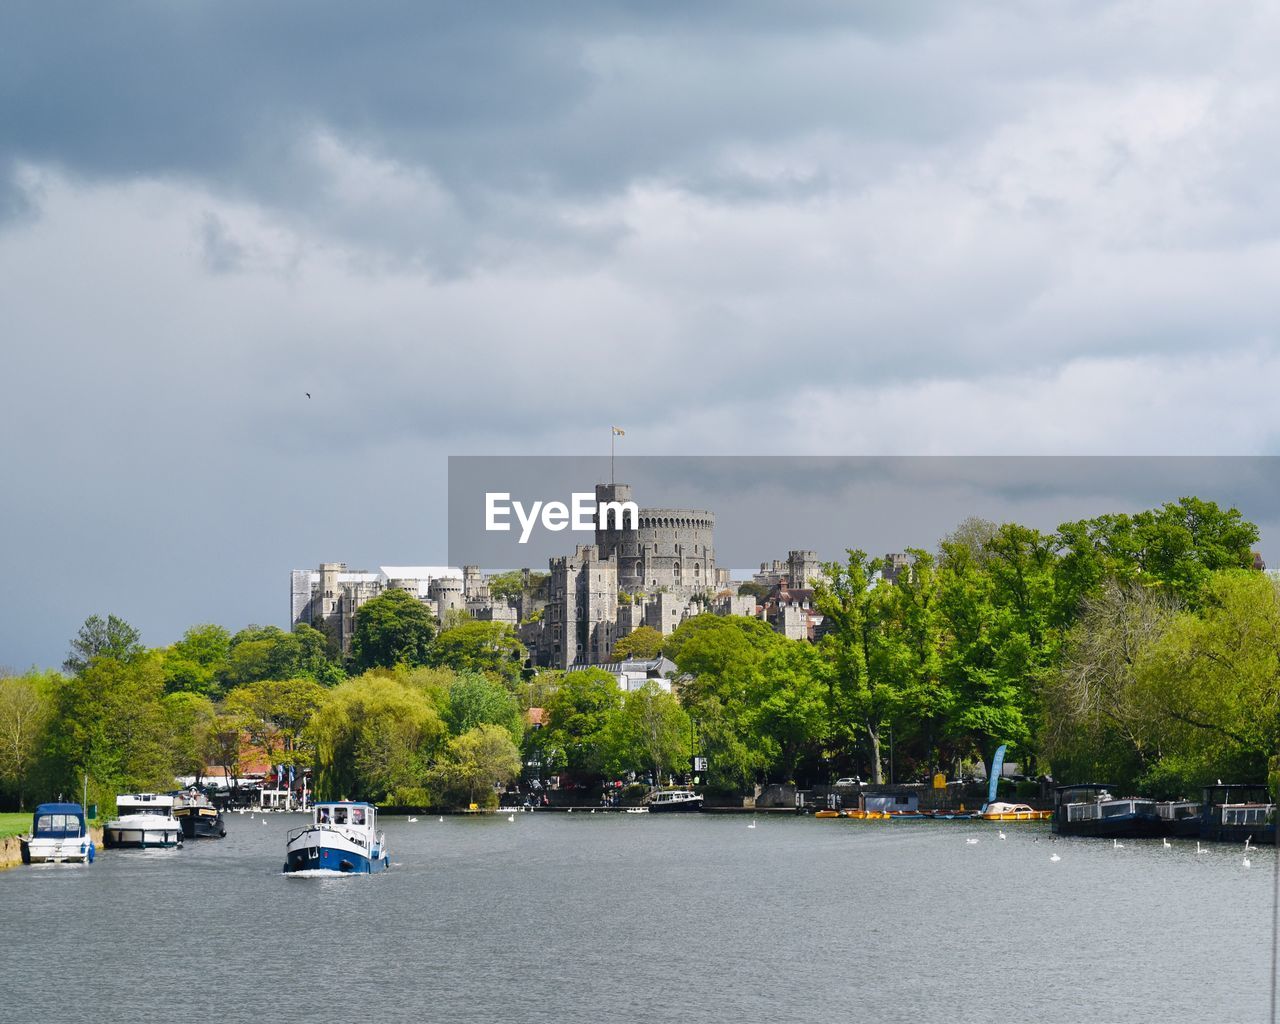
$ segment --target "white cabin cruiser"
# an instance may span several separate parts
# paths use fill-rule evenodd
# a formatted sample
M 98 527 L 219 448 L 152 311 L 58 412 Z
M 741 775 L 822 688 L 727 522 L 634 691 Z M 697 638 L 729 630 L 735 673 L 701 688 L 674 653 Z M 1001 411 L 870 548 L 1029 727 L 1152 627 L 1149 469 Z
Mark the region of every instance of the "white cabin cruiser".
M 283 869 L 285 873 L 373 873 L 390 867 L 384 833 L 377 832 L 377 809 L 372 804 L 342 801 L 318 803 L 313 806 L 313 820 L 311 825 L 289 831 L 286 840 L 286 862 Z
M 117 796 L 117 818 L 108 822 L 104 830 L 104 847 L 109 848 L 145 848 L 182 846 L 183 840 L 182 824 L 173 816 L 174 797 L 170 794 L 140 793 Z
M 58 803 L 40 804 L 34 812 L 32 834 L 20 838 L 22 859 L 25 864 L 48 863 L 92 863 L 96 852 L 95 845 L 88 832 L 83 808 L 80 804 Z

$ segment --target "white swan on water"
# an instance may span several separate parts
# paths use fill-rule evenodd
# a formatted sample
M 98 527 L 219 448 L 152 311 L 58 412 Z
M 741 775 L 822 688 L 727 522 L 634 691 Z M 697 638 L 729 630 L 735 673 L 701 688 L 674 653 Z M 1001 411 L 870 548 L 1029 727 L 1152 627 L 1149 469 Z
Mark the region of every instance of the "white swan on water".
M 1167 838 L 1162 838 L 1163 848 L 1166 849 L 1171 849 L 1172 845 Z
M 1113 839 L 1113 849 L 1124 849 L 1124 844 L 1119 843 L 1118 839 Z
M 1059 862 L 1061 859 L 1059 855 L 1055 853 L 1053 853 L 1050 858 L 1050 862 Z
M 514 813 L 510 814 L 509 814 L 507 818 L 508 822 L 514 822 L 515 818 L 514 817 Z
M 747 826 L 750 830 L 758 827 L 754 818 Z
M 998 831 L 998 836 L 1000 840 L 1007 840 L 1006 834 L 1002 831 Z
M 410 823 L 416 823 L 419 819 L 416 817 L 411 816 L 406 819 Z

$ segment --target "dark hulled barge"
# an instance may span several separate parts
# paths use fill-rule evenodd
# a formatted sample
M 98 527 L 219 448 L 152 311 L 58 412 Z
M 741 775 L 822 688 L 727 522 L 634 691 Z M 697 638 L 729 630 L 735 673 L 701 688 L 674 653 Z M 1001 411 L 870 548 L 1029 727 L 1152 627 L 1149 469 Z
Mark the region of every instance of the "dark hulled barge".
M 212 803 L 206 794 L 193 788 L 174 794 L 173 816 L 179 821 L 184 837 L 188 839 L 213 838 L 221 838 L 226 836 L 225 824 L 220 811 Z
M 1164 825 L 1157 811 L 1155 800 L 1129 796 L 1118 798 L 1111 795 L 1107 786 L 1100 784 L 1082 784 L 1071 786 L 1060 786 L 1055 791 L 1055 803 L 1051 826 L 1053 831 L 1061 835 L 1112 838 L 1131 838 L 1158 837 L 1164 833 Z

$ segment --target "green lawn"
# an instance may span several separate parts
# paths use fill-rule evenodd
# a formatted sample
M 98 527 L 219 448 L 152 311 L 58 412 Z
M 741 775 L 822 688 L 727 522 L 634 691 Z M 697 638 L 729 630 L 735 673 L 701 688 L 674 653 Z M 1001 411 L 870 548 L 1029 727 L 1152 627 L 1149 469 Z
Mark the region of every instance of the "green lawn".
M 32 819 L 31 811 L 21 813 L 0 813 L 0 839 L 11 836 L 28 833 L 31 827 Z

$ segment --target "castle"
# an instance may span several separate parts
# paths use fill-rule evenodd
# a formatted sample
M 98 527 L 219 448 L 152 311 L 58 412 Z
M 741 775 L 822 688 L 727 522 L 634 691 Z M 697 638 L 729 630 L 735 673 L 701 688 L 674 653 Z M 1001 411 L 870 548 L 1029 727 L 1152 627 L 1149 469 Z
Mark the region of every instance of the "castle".
M 698 509 L 642 508 L 631 523 L 598 517 L 592 544 L 577 545 L 573 553 L 551 558 L 545 587 L 534 586 L 526 569 L 522 593 L 516 598 L 495 598 L 478 566 L 382 566 L 377 572 L 349 571 L 344 563 L 322 563 L 318 570 L 295 570 L 292 574 L 292 621 L 324 628 L 345 651 L 349 650 L 357 608 L 373 597 L 393 588 L 407 591 L 425 603 L 442 623 L 450 612 L 465 613 L 474 619 L 504 622 L 516 628 L 535 665 L 560 669 L 614 663 L 616 641 L 644 625 L 668 636 L 686 619 L 701 612 L 761 617 L 789 639 L 813 639 L 821 633 L 822 619 L 813 602 L 813 585 L 822 577 L 822 564 L 813 550 L 791 550 L 786 559 L 763 563 L 752 579 L 764 596 L 740 594 L 727 569 L 716 567 L 713 512 Z M 595 486 L 596 504 L 632 501 L 630 485 L 612 483 Z M 905 555 L 889 555 L 894 575 L 907 567 Z

